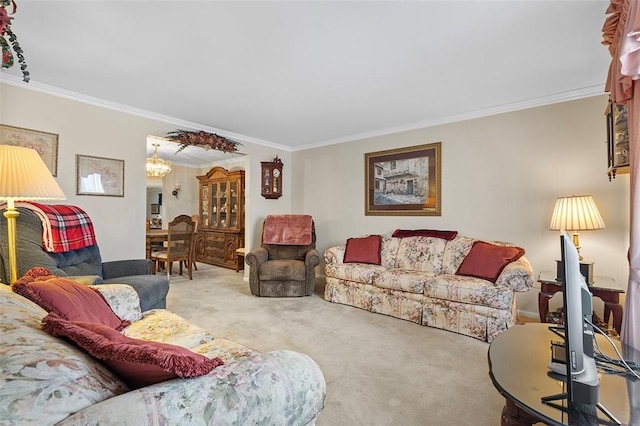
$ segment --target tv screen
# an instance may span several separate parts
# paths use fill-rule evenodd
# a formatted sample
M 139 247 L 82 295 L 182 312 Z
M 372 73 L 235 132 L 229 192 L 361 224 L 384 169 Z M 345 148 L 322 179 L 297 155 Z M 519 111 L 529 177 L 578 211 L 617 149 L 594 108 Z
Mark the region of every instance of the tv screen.
M 564 267 L 564 289 L 563 293 L 564 325 L 564 336 L 566 352 L 567 376 L 571 378 L 567 382 L 567 395 L 569 402 L 593 405 L 598 404 L 598 379 L 596 366 L 593 353 L 593 328 L 591 324 L 592 318 L 592 295 L 580 270 L 579 254 L 569 234 L 563 232 L 561 236 L 561 250 Z

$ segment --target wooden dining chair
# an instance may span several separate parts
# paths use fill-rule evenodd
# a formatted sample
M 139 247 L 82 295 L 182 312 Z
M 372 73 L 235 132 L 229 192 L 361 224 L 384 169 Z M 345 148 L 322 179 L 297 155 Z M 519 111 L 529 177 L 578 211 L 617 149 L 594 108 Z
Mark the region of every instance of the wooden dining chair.
M 182 275 L 184 264 L 187 268 L 188 275 L 190 280 L 192 279 L 192 273 L 195 224 L 190 216 L 186 215 L 179 215 L 168 224 L 168 234 L 166 250 L 154 251 L 151 255 L 151 260 L 157 264 L 163 263 L 167 272 L 168 277 L 171 275 L 173 262 L 178 262 L 180 275 Z
M 190 216 L 192 217 L 191 218 L 194 223 L 194 236 L 192 242 L 193 247 L 192 248 L 192 261 L 193 269 L 198 270 L 195 258 L 195 253 L 196 235 L 198 226 L 199 216 L 198 214 L 194 214 Z M 182 261 L 185 267 L 187 266 L 186 262 Z

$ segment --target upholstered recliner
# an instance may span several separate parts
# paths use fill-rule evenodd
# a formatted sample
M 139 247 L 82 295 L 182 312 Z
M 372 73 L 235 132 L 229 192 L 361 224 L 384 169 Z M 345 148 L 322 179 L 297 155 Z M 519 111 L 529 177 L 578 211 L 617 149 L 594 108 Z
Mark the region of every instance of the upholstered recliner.
M 319 263 L 320 259 L 319 254 L 315 247 L 316 242 L 315 225 L 310 215 L 270 215 L 264 220 L 261 247 L 253 250 L 246 254 L 245 261 L 250 267 L 249 281 L 251 293 L 257 296 L 275 297 L 298 296 L 308 296 L 313 293 L 315 285 L 315 268 Z
M 102 262 L 100 251 L 97 244 L 83 248 L 60 253 L 47 252 L 43 247 L 43 228 L 41 219 L 32 210 L 22 207 L 18 207 L 20 214 L 17 219 L 17 262 L 18 266 L 17 277 L 23 276 L 29 269 L 38 266 L 46 268 L 53 274 L 60 276 L 88 276 L 91 284 L 112 283 L 127 284 L 134 288 L 139 297 L 141 310 L 157 309 L 166 307 L 166 299 L 169 289 L 169 280 L 164 276 L 150 275 L 151 269 L 151 261 L 147 259 L 123 260 L 106 262 Z M 0 263 L 0 281 L 5 284 L 10 283 L 9 270 L 7 234 L 7 221 L 0 216 Z

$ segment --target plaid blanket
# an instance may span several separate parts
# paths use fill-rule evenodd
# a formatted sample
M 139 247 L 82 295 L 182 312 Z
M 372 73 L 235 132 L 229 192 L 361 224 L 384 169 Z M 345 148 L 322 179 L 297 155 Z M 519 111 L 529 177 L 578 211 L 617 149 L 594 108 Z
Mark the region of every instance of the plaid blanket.
M 47 252 L 60 253 L 75 250 L 93 245 L 97 243 L 91 219 L 86 212 L 78 207 L 69 205 L 48 205 L 30 202 L 19 202 L 15 206 L 26 207 L 33 211 L 41 219 L 43 227 L 43 246 Z

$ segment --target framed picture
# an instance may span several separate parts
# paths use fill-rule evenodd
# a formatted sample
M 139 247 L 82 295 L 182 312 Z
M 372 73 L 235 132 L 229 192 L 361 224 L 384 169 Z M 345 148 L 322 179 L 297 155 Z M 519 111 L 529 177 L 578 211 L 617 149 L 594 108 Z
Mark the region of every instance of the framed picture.
M 124 160 L 96 157 L 76 154 L 77 195 L 88 195 L 111 196 L 124 197 Z
M 365 215 L 422 215 L 441 216 L 441 142 L 430 144 L 370 153 L 365 153 Z
M 40 155 L 53 176 L 57 176 L 58 134 L 56 134 L 5 125 L 0 125 L 0 145 L 11 145 L 31 148 L 37 151 Z
M 160 205 L 158 204 L 151 204 L 151 214 L 160 214 Z

